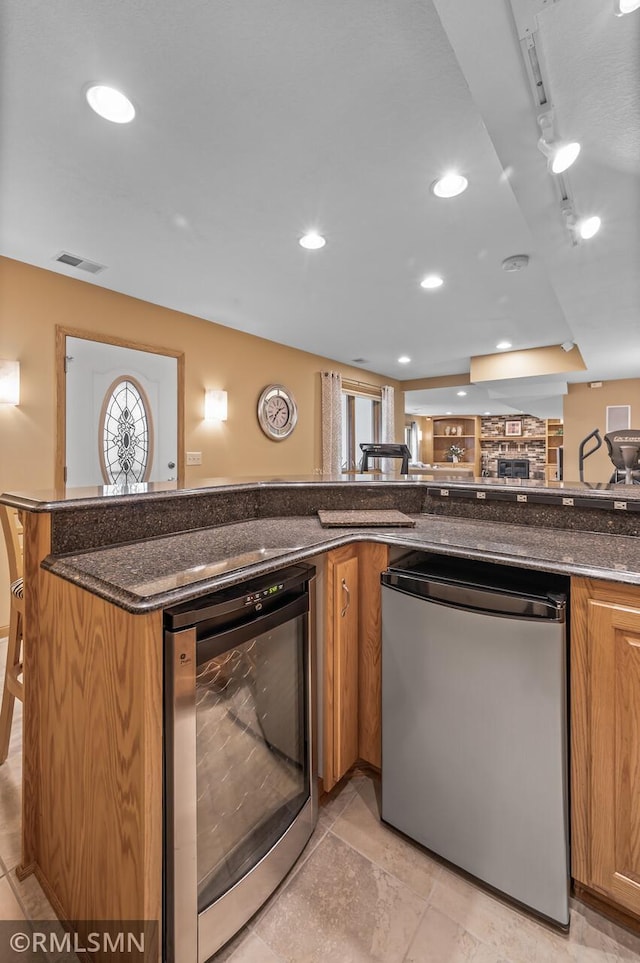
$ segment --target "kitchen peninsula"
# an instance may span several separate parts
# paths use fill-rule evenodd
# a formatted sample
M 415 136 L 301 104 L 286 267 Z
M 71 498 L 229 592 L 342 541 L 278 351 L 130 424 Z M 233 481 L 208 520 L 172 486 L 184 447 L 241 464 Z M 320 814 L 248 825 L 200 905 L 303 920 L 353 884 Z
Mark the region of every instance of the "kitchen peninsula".
M 614 906 L 631 919 L 640 919 L 640 866 L 637 861 L 639 748 L 633 739 L 640 706 L 640 495 L 632 486 L 598 486 L 528 481 L 356 475 L 331 478 L 252 480 L 218 479 L 198 489 L 179 489 L 171 483 L 125 493 L 114 489 L 3 495 L 1 500 L 25 511 L 26 609 L 23 874 L 34 871 L 57 912 L 63 919 L 162 919 L 163 609 L 294 562 L 314 560 L 324 589 L 321 694 L 323 709 L 323 784 L 328 790 L 358 758 L 380 767 L 380 623 L 379 576 L 391 553 L 413 549 L 571 575 L 572 872 L 578 892 Z M 322 528 L 317 510 L 399 510 L 415 520 L 414 528 Z M 336 583 L 347 562 L 357 581 L 359 599 L 355 637 L 343 638 L 335 618 Z M 355 716 L 335 711 L 349 686 Z M 341 645 L 356 643 L 355 662 L 342 659 Z M 335 680 L 333 668 L 351 664 L 356 670 Z

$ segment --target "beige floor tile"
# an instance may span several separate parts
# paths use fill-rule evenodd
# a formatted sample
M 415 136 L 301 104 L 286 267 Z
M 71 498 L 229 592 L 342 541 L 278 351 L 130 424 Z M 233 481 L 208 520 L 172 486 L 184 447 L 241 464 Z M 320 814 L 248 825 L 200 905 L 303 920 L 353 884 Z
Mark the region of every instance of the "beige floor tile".
M 273 951 L 257 934 L 251 932 L 229 959 L 230 963 L 281 963 L 281 959 Z
M 332 960 L 341 963 L 366 963 L 370 961 L 401 962 L 427 904 L 408 888 L 329 832 L 258 925 L 255 931 L 287 963 L 325 963 Z
M 0 879 L 0 920 L 18 920 L 27 919 L 22 909 L 11 886 L 8 876 L 5 876 Z
M 8 870 L 12 869 L 19 863 L 21 856 L 21 774 L 22 770 L 20 754 L 12 754 L 0 768 L 0 858 Z M 16 731 L 15 724 L 12 731 Z
M 423 851 L 403 838 L 380 821 L 379 783 L 364 779 L 356 788 L 355 794 L 343 812 L 334 822 L 331 831 L 371 860 L 407 885 L 422 897 L 429 898 L 434 882 L 441 870 L 441 865 L 431 858 Z
M 318 823 L 325 829 L 329 829 L 354 796 L 356 791 L 355 786 L 356 780 L 352 779 L 340 783 L 329 792 L 322 796 L 320 802 L 318 816 Z
M 517 963 L 573 963 L 569 939 L 537 922 L 454 873 L 444 869 L 436 880 L 431 897 L 431 903 L 466 929 L 481 942 L 493 948 L 499 955 Z
M 574 902 L 572 908 L 572 918 L 570 940 L 571 952 L 577 963 L 627 963 L 637 963 L 640 959 L 640 937 L 604 918 L 584 904 Z
M 456 963 L 473 963 L 479 942 L 466 930 L 447 916 L 433 907 L 428 907 L 421 921 L 413 941 L 405 957 L 405 963 Z
M 27 918 L 34 921 L 41 920 L 56 921 L 57 917 L 46 897 L 36 877 L 32 875 L 21 881 L 13 873 L 12 878 L 12 885 L 25 911 Z M 59 932 L 63 932 L 62 927 Z
M 286 887 L 292 884 L 296 876 L 326 835 L 328 831 L 319 821 L 303 852 L 286 877 L 247 924 L 247 930 L 256 930 L 264 917 L 270 910 Z
M 240 949 L 244 943 L 250 939 L 252 932 L 249 926 L 245 926 L 223 947 L 214 955 L 212 963 L 227 963 L 236 951 Z
M 472 961 L 472 963 L 511 963 L 495 949 L 484 944 L 478 944 L 475 951 Z

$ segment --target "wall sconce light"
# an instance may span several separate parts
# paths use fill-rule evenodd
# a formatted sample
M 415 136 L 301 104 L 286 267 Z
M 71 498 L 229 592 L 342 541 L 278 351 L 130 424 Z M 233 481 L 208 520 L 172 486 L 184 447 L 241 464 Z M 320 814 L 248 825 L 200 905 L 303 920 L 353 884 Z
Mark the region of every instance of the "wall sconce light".
M 205 392 L 204 417 L 205 421 L 227 421 L 227 392 L 223 390 L 207 389 Z
M 0 360 L 0 404 L 17 406 L 20 402 L 20 366 L 18 361 Z

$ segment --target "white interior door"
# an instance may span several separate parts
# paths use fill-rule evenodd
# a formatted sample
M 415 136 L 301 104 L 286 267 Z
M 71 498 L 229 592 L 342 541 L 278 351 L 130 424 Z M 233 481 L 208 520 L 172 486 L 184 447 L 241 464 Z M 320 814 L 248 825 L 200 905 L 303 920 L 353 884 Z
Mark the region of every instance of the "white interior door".
M 148 469 L 143 480 L 154 481 L 170 480 L 177 478 L 177 460 L 178 365 L 176 358 L 90 340 L 66 337 L 66 484 L 70 487 L 99 485 L 124 482 L 124 472 L 119 479 L 104 476 L 100 453 L 104 443 L 104 414 L 112 386 L 123 378 L 129 377 L 141 388 L 148 420 Z M 122 430 L 123 442 L 140 453 L 144 446 L 140 428 L 134 428 L 140 443 L 136 444 L 124 426 Z M 108 475 L 115 473 L 112 453 Z M 137 480 L 130 476 L 127 481 Z

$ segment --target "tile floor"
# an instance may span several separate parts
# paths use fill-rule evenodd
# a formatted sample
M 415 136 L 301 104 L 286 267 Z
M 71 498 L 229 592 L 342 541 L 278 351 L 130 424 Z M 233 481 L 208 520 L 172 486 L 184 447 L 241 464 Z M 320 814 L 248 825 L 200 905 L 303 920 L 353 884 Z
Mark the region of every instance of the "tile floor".
M 640 961 L 640 937 L 614 924 L 578 902 L 572 904 L 571 935 L 564 937 L 478 888 L 382 824 L 379 819 L 379 782 L 359 771 L 323 799 L 317 828 L 299 862 L 277 891 L 241 933 L 215 956 L 215 963 L 402 963 L 628 963 Z M 54 920 L 55 916 L 34 877 L 20 882 L 14 874 L 20 855 L 21 713 L 19 704 L 15 718 L 9 759 L 0 769 L 0 919 Z M 0 666 L 4 666 L 4 643 L 0 640 Z

